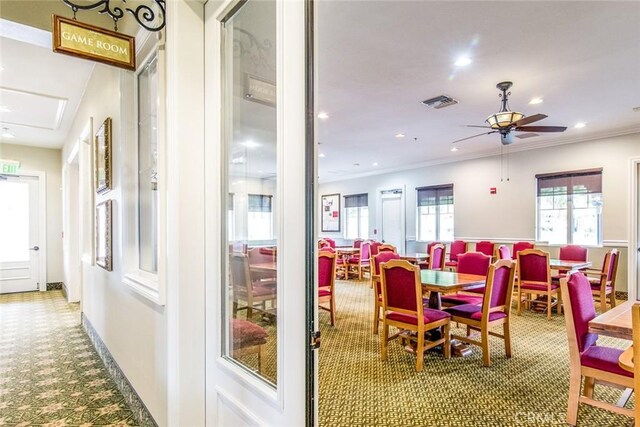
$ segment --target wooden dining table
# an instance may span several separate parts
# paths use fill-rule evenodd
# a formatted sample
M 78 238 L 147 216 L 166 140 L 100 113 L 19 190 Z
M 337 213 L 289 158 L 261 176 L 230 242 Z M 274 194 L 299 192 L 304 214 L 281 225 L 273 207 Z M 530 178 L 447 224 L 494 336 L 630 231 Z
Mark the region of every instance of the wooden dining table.
M 631 309 L 635 301 L 627 301 L 599 315 L 589 322 L 589 332 L 593 333 L 632 341 L 633 337 L 632 332 L 632 322 Z
M 592 265 L 592 263 L 588 261 L 575 261 L 556 259 L 550 259 L 549 262 L 551 269 L 562 271 L 581 270 L 581 269 L 590 268 Z
M 441 293 L 454 293 L 460 291 L 467 290 L 484 286 L 486 281 L 486 276 L 469 274 L 446 271 L 430 270 L 421 270 L 421 281 L 423 292 L 429 291 L 429 308 L 441 309 Z
M 402 255 L 400 255 L 400 259 L 406 260 L 416 264 L 427 261 L 429 258 L 429 254 L 427 253 L 422 253 L 416 252 L 418 253 L 410 253 Z

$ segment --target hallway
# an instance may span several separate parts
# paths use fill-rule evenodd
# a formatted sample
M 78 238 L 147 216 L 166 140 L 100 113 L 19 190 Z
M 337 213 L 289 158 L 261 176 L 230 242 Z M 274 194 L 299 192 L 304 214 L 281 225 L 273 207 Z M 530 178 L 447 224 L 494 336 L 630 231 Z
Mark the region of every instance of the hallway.
M 32 292 L 0 295 L 0 410 L 0 426 L 136 426 L 136 419 L 102 363 L 80 323 L 80 312 L 78 304 L 68 304 L 60 290 L 44 292 Z

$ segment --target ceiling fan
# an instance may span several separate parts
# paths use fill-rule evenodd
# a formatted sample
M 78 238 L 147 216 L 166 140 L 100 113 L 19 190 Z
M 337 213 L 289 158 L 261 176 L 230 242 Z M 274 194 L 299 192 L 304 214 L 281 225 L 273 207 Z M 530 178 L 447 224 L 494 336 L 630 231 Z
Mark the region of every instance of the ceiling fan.
M 513 132 L 562 132 L 566 130 L 566 127 L 558 126 L 525 126 L 546 118 L 547 116 L 543 114 L 537 114 L 527 117 L 523 114 L 518 112 L 510 111 L 508 104 L 508 97 L 512 92 L 507 92 L 514 83 L 508 81 L 497 83 L 496 87 L 503 92 L 498 96 L 502 98 L 500 111 L 488 117 L 485 121 L 489 126 L 466 125 L 469 127 L 492 129 L 490 131 L 453 141 L 454 144 L 463 141 L 484 135 L 496 133 L 500 134 L 502 145 L 508 145 L 513 143 Z

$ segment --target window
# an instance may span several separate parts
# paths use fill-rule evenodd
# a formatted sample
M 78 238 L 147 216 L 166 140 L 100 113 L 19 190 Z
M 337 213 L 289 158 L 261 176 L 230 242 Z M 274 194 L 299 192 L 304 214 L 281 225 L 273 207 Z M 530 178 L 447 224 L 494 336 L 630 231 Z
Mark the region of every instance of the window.
M 269 240 L 273 238 L 273 225 L 272 202 L 272 196 L 268 195 L 260 195 L 248 194 L 248 219 L 247 226 L 248 240 L 252 241 L 259 240 Z
M 454 241 L 454 216 L 453 193 L 453 184 L 450 185 L 434 186 L 417 188 L 417 219 L 418 241 Z
M 571 244 L 597 246 L 602 244 L 602 169 L 537 175 L 537 240 L 548 242 L 553 245 Z
M 348 239 L 354 239 L 358 238 L 367 239 L 369 231 L 368 194 L 361 194 L 345 196 L 345 237 Z

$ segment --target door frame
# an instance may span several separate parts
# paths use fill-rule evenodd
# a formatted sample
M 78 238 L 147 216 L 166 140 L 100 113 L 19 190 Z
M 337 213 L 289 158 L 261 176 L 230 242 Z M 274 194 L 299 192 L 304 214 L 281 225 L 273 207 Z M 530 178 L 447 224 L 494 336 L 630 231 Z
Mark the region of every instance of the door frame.
M 83 190 L 80 186 L 81 177 L 80 173 L 80 140 L 76 140 L 63 163 L 62 175 L 63 179 L 63 262 L 65 278 L 70 283 L 65 283 L 67 292 L 67 302 L 79 302 L 82 286 L 82 252 L 81 229 L 83 220 L 81 215 Z M 75 210 L 71 202 L 75 197 Z M 77 215 L 77 221 L 73 221 L 73 215 Z M 72 173 L 78 175 L 73 178 Z M 75 283 L 71 282 L 75 278 Z
M 22 176 L 35 177 L 38 179 L 38 197 L 39 201 L 38 224 L 39 268 L 38 287 L 39 291 L 43 292 L 47 290 L 47 242 L 46 219 L 46 214 L 47 210 L 46 203 L 46 172 L 40 171 L 20 170 L 20 172 L 16 174 L 6 174 L 4 175 L 20 177 Z
M 640 243 L 638 234 L 640 231 L 640 212 L 638 208 L 640 185 L 640 157 L 631 157 L 629 165 L 630 176 L 629 211 L 629 225 L 628 248 L 628 279 L 627 284 L 628 296 L 628 300 L 635 301 L 640 293 L 638 278 L 638 250 Z
M 376 197 L 377 209 L 376 221 L 379 225 L 380 233 L 380 240 L 382 240 L 383 234 L 383 193 L 389 191 L 402 190 L 401 201 L 401 246 L 397 252 L 404 254 L 406 251 L 406 245 L 407 241 L 406 234 L 406 184 L 400 184 L 402 185 L 388 186 L 384 188 L 379 188 L 376 190 L 377 198 Z

